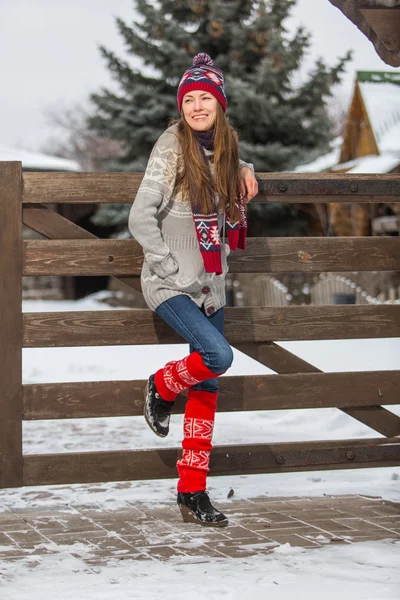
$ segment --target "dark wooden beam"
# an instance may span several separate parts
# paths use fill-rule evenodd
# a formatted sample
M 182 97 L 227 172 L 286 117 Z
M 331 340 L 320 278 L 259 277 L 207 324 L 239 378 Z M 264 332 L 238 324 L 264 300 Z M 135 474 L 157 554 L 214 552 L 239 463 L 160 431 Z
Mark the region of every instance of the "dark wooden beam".
M 236 344 L 235 347 L 276 372 L 280 374 L 299 373 L 322 373 L 318 368 L 278 345 L 274 343 L 266 344 L 255 344 L 244 343 Z M 347 407 L 336 405 L 340 410 L 383 435 L 390 437 L 400 435 L 400 417 L 394 413 L 379 405 L 380 402 L 384 403 L 384 392 L 378 388 L 376 402 L 376 406 L 366 405 L 363 406 L 363 393 L 359 395 L 355 388 L 353 388 L 355 393 L 352 401 Z M 392 372 L 386 372 L 385 376 L 389 381 L 392 376 Z M 337 389 L 339 396 L 341 392 Z M 400 398 L 398 390 L 396 393 Z
M 219 412 L 339 407 L 338 408 L 374 406 L 382 402 L 387 405 L 398 404 L 400 395 L 400 371 L 378 371 L 376 372 L 312 373 L 298 373 L 278 375 L 240 376 L 225 376 L 220 379 L 220 394 L 218 402 Z M 143 414 L 143 391 L 146 381 L 142 380 L 125 381 L 73 382 L 35 384 L 25 385 L 23 389 L 24 420 L 104 417 L 123 416 L 139 416 Z M 180 396 L 176 401 L 173 409 L 175 414 L 182 414 L 185 409 L 186 397 Z M 397 427 L 397 432 L 391 435 L 400 435 L 400 418 L 395 415 L 394 423 Z
M 395 67 L 400 66 L 399 31 L 392 31 L 392 24 L 398 23 L 399 6 L 389 6 L 382 0 L 329 0 L 331 4 L 338 8 L 346 17 L 354 23 L 357 27 L 372 43 L 377 53 L 385 63 Z M 385 11 L 378 17 L 372 17 L 370 11 L 373 10 Z
M 398 438 L 386 439 L 375 438 L 359 440 L 342 440 L 218 446 L 213 449 L 210 462 L 210 475 L 228 475 L 323 470 L 354 468 L 367 468 L 383 466 L 397 466 L 400 462 L 400 442 Z M 151 479 L 172 478 L 176 477 L 176 461 L 180 458 L 181 450 L 177 448 L 170 449 L 97 452 L 63 453 L 48 455 L 25 455 L 23 485 L 44 485 Z
M 325 272 L 364 271 L 393 271 L 400 270 L 400 237 L 365 237 L 325 238 L 321 237 L 281 238 L 248 238 L 245 252 L 232 252 L 228 260 L 231 272 L 240 273 Z M 62 239 L 49 241 L 33 240 L 24 242 L 24 275 L 58 275 L 91 276 L 98 275 L 127 276 L 140 275 L 143 259 L 142 249 L 135 240 Z
M 392 337 L 400 337 L 400 305 L 323 305 L 321 306 L 302 306 L 226 308 L 226 337 L 231 344 L 254 342 L 325 339 L 342 339 Z M 148 309 L 126 310 L 24 313 L 24 347 L 50 347 L 116 345 L 157 344 L 184 343 L 183 339 L 157 315 Z
M 359 10 L 364 17 L 367 23 L 369 24 L 385 47 L 390 51 L 400 53 L 400 6 L 391 8 L 363 8 L 364 1 Z
M 28 205 L 23 208 L 22 215 L 24 225 L 28 227 L 47 238 L 53 240 L 68 240 L 70 244 L 72 240 L 79 241 L 96 240 L 96 244 L 100 243 L 99 238 L 56 212 L 45 206 L 39 205 Z M 139 277 L 120 277 L 116 278 L 141 293 L 141 285 Z
M 20 162 L 0 162 L 0 169 L 0 488 L 22 486 L 22 224 L 21 213 L 22 171 Z
M 326 173 L 320 174 L 284 173 L 257 173 L 260 193 L 252 202 L 312 203 L 341 202 L 400 202 L 400 174 L 353 174 L 355 175 Z M 142 179 L 143 174 L 131 173 L 24 173 L 24 182 L 23 201 L 24 205 L 35 204 L 72 203 L 96 204 L 116 202 L 129 204 L 133 202 Z

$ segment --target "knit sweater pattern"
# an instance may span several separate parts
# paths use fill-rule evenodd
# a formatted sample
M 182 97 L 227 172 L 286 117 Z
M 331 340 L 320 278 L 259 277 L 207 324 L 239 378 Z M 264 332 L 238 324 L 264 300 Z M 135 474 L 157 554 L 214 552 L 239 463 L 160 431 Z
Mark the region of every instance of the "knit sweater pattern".
M 190 203 L 175 185 L 181 153 L 177 125 L 173 125 L 164 132 L 157 141 L 150 156 L 145 173 L 129 215 L 129 229 L 132 235 L 143 248 L 144 257 L 141 275 L 142 290 L 146 303 L 154 312 L 161 303 L 177 295 L 182 294 L 189 296 L 198 307 L 204 306 L 206 314 L 210 315 L 226 304 L 225 289 L 225 278 L 228 271 L 227 259 L 230 249 L 223 239 L 221 245 L 222 274 L 206 273 L 199 246 Z M 221 210 L 218 215 L 218 224 L 221 232 L 226 214 Z M 253 165 L 240 161 L 240 167 L 248 166 L 254 171 Z M 205 149 L 206 157 L 213 153 Z M 213 175 L 212 162 L 210 166 Z

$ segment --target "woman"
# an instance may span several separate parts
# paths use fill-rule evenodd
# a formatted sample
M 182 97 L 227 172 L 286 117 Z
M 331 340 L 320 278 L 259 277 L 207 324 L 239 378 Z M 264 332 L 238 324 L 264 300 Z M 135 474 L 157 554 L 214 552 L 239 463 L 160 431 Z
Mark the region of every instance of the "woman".
M 129 230 L 143 248 L 144 259 L 141 277 L 142 289 L 147 305 L 189 342 L 190 354 L 181 360 L 169 362 L 149 378 L 144 394 L 145 402 L 144 416 L 151 429 L 160 437 L 168 436 L 171 409 L 178 394 L 188 388 L 184 424 L 183 457 L 177 462 L 179 476 L 177 501 L 184 521 L 209 526 L 226 526 L 228 519 L 211 504 L 206 488 L 206 484 L 218 390 L 218 377 L 230 368 L 233 358 L 232 349 L 224 337 L 225 277 L 228 269 L 226 257 L 230 249 L 244 248 L 247 225 L 245 203 L 259 192 L 252 166 L 239 160 L 237 135 L 225 118 L 226 104 L 223 75 L 207 54 L 198 54 L 193 61 L 193 66 L 186 70 L 179 84 L 177 98 L 181 119 L 166 130 L 155 144 L 143 179 L 130 213 Z M 223 233 L 222 245 L 219 237 L 221 228 Z M 230 244 L 225 244 L 226 233 Z

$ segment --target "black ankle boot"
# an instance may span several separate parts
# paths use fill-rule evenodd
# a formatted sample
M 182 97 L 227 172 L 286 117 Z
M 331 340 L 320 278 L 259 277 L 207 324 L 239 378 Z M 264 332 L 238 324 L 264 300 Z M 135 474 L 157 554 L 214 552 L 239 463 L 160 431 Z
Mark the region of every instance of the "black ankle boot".
M 227 517 L 215 508 L 211 503 L 207 491 L 197 491 L 199 492 L 187 493 L 178 493 L 177 500 L 182 516 L 184 522 L 191 523 L 195 523 L 203 526 L 216 527 L 223 527 L 228 525 L 228 521 Z
M 151 375 L 146 385 L 144 392 L 144 416 L 147 423 L 154 433 L 160 437 L 166 437 L 169 432 L 170 415 L 174 401 L 165 401 L 160 395 L 157 390 L 154 379 L 154 375 Z

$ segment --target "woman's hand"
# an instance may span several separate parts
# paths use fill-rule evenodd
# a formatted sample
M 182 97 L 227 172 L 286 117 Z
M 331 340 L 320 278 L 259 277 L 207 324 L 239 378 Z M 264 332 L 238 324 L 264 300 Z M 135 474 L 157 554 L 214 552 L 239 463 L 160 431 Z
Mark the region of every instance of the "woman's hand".
M 258 183 L 255 177 L 251 168 L 247 167 L 242 167 L 240 170 L 240 190 L 246 202 L 248 202 L 258 194 Z

